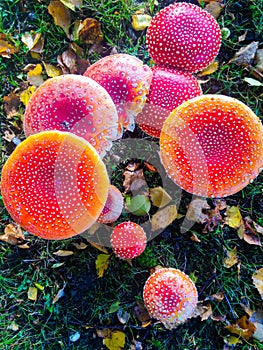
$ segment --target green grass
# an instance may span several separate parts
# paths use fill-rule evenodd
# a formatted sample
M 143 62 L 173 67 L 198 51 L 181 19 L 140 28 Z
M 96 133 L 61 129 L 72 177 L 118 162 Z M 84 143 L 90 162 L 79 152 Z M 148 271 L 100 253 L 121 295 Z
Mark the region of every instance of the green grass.
M 227 323 L 234 323 L 235 319 L 245 314 L 240 303 L 248 304 L 254 310 L 262 307 L 262 301 L 251 279 L 253 272 L 263 266 L 263 251 L 261 247 L 249 245 L 238 238 L 236 231 L 226 226 L 219 225 L 212 232 L 202 233 L 203 225 L 195 224 L 189 232 L 181 233 L 180 228 L 183 219 L 177 220 L 149 243 L 144 253 L 130 264 L 111 256 L 109 267 L 101 279 L 96 278 L 95 261 L 100 252 L 91 246 L 83 250 L 77 250 L 73 243 L 84 241 L 81 236 L 58 242 L 48 242 L 26 234 L 31 248 L 23 249 L 0 242 L 0 349 L 6 350 L 105 349 L 95 330 L 106 328 L 124 331 L 126 335 L 125 350 L 129 349 L 134 339 L 142 343 L 143 349 L 152 350 L 190 350 L 194 349 L 211 350 L 223 349 L 225 339 L 230 335 L 224 328 Z M 211 301 L 214 314 L 225 316 L 226 322 L 217 322 L 210 319 L 201 322 L 199 318 L 194 318 L 174 331 L 169 331 L 153 319 L 150 326 L 143 328 L 133 309 L 142 298 L 142 290 L 150 269 L 157 265 L 182 269 L 194 279 L 202 300 L 216 293 L 224 292 L 226 298 L 221 302 Z M 22 69 L 28 64 L 41 62 L 33 58 L 21 41 L 22 34 L 31 30 L 41 33 L 46 40 L 41 60 L 56 65 L 58 55 L 67 49 L 69 40 L 63 30 L 54 24 L 47 10 L 49 1 L 24 1 L 26 11 L 21 13 L 20 0 L 5 0 L 0 3 L 0 32 L 8 34 L 19 51 L 10 58 L 0 57 L 0 100 L 26 82 L 26 72 Z M 253 33 L 253 40 L 262 41 L 262 21 L 263 1 L 239 1 L 229 0 L 219 19 L 220 26 L 228 28 L 231 34 L 222 44 L 222 52 L 219 56 L 219 69 L 210 76 L 210 81 L 202 85 L 205 93 L 221 93 L 236 97 L 251 107 L 258 116 L 262 118 L 262 89 L 248 85 L 243 79 L 250 75 L 246 69 L 228 61 L 245 44 L 237 39 L 247 30 Z M 131 17 L 137 9 L 144 9 L 152 16 L 162 5 L 162 1 L 156 7 L 153 0 L 143 1 L 124 0 L 118 1 L 92 1 L 84 0 L 82 7 L 72 14 L 73 20 L 94 17 L 100 21 L 105 37 L 105 45 L 109 48 L 116 47 L 118 51 L 128 53 L 149 62 L 150 60 L 145 44 L 145 32 L 134 32 L 131 28 Z M 263 226 L 263 174 L 239 193 L 226 199 L 228 205 L 239 205 L 243 216 L 249 215 L 259 224 Z M 24 138 L 19 117 L 7 119 L 2 102 L 0 105 L 1 130 L 12 129 L 18 137 Z M 121 188 L 124 164 L 119 164 L 109 154 L 105 161 L 110 170 L 112 182 Z M 154 140 L 148 138 L 146 143 L 138 142 L 138 154 L 146 153 L 148 162 L 154 165 L 156 160 Z M 224 266 L 225 251 L 236 247 L 240 266 L 239 275 L 236 265 L 229 269 Z M 114 303 L 119 303 L 120 307 L 130 315 L 126 325 L 120 323 L 115 312 L 109 312 Z M 263 349 L 263 345 L 252 338 L 235 346 L 237 350 Z M 117 142 L 112 151 L 117 154 L 122 150 L 128 159 L 138 157 L 136 153 L 123 143 L 120 148 Z M 2 231 L 11 220 L 0 198 L 0 227 Z M 5 163 L 13 148 L 2 138 L 1 164 Z M 27 290 L 36 283 L 42 286 L 43 290 L 39 289 L 37 301 L 28 300 Z M 192 197 L 184 192 L 179 210 L 184 216 Z M 97 53 L 89 54 L 89 47 L 80 44 L 84 51 L 84 56 L 93 62 L 101 56 Z M 159 178 L 146 171 L 145 175 L 148 185 L 158 186 Z M 57 257 L 52 253 L 59 249 L 72 250 L 74 254 L 68 257 Z M 64 297 L 53 303 L 54 298 L 66 282 Z M 70 341 L 70 336 L 80 332 L 80 339 L 76 342 Z M 194 232 L 202 242 L 198 243 L 190 240 Z M 136 137 L 146 137 L 137 131 Z M 20 108 L 22 114 L 24 109 L 21 103 Z

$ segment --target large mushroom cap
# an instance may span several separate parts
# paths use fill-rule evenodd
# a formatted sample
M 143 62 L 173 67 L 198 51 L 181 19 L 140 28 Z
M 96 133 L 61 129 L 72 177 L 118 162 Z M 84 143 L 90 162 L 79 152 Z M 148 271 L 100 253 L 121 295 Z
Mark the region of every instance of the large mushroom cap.
M 146 96 L 149 90 L 152 77 L 151 69 L 136 57 L 126 54 L 116 54 L 114 55 L 106 56 L 89 67 L 84 74 L 96 81 L 107 90 L 116 105 L 119 117 L 119 129 L 121 130 L 123 126 L 126 129 L 133 130 L 134 124 L 134 117 L 141 111 L 146 100 Z
M 147 32 L 147 43 L 149 52 L 153 60 L 157 63 L 171 66 L 183 69 L 189 72 L 196 72 L 206 67 L 213 61 L 219 50 L 221 42 L 221 34 L 219 25 L 213 17 L 206 11 L 195 5 L 187 3 L 175 3 L 163 9 L 153 17 Z
M 56 131 L 48 131 L 30 136 L 18 146 L 9 158 L 3 168 L 1 181 L 3 201 L 12 218 L 29 232 L 37 236 L 48 239 L 64 239 L 80 233 L 87 229 L 96 221 L 104 206 L 107 198 L 109 181 L 105 166 L 95 149 L 83 139 L 73 134 Z
M 159 138 L 164 121 L 169 115 L 171 111 L 184 102 L 196 96 L 201 95 L 202 91 L 197 79 L 191 74 L 186 72 L 171 68 L 160 66 L 152 67 L 153 76 L 149 94 L 148 94 L 146 103 L 141 113 L 137 115 L 136 122 L 144 132 L 152 136 Z
M 103 156 L 106 150 L 111 149 L 112 141 L 117 138 L 118 122 L 118 117 L 115 105 L 106 90 L 90 78 L 72 74 L 68 74 L 49 79 L 42 84 L 32 96 L 27 106 L 24 121 L 24 131 L 27 136 L 43 131 L 52 130 L 69 131 L 85 139 Z
M 161 268 L 151 275 L 146 282 L 143 291 L 143 296 L 145 305 L 151 317 L 155 318 L 162 322 L 166 328 L 171 329 L 177 327 L 179 324 L 184 322 L 191 317 L 196 307 L 198 299 L 197 291 L 195 285 L 187 275 L 181 271 L 173 268 Z
M 147 241 L 145 232 L 141 226 L 133 222 L 128 221 L 119 224 L 114 227 L 111 237 L 111 242 L 112 248 L 114 252 L 119 258 L 124 259 L 132 259 L 140 255 L 144 250 L 146 246 L 146 241 Z
M 233 98 L 221 95 L 204 95 L 192 99 L 184 103 L 175 109 L 166 120 L 162 130 L 160 139 L 161 159 L 168 174 L 175 183 L 188 192 L 205 197 L 222 197 L 232 195 L 243 188 L 258 175 L 263 165 L 263 127 L 258 117 L 253 113 L 251 109 L 241 102 Z
M 114 222 L 118 219 L 122 212 L 124 201 L 123 197 L 121 193 L 116 186 L 110 184 L 109 188 L 107 200 L 105 205 L 98 219 L 98 222 L 105 224 Z

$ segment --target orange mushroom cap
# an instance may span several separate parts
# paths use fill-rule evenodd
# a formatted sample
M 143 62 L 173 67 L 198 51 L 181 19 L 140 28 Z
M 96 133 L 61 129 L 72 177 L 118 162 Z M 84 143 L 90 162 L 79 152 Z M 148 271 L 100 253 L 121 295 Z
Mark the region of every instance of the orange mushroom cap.
M 118 117 L 116 108 L 111 98 L 105 89 L 96 82 L 89 78 L 78 75 L 68 74 L 49 79 L 40 86 L 32 96 L 26 108 L 24 122 L 24 131 L 27 136 L 43 131 L 51 130 L 68 131 L 82 137 L 89 142 L 98 152 L 102 156 L 111 148 L 113 140 L 117 139 L 118 121 Z
M 194 97 L 202 94 L 201 88 L 196 78 L 192 74 L 175 69 L 161 66 L 152 67 L 153 76 L 149 92 L 146 103 L 141 113 L 136 116 L 136 122 L 144 132 L 152 136 L 159 138 L 164 121 L 169 115 L 172 110 L 184 102 Z
M 46 131 L 29 137 L 16 148 L 7 161 L 3 168 L 1 181 L 3 201 L 12 218 L 26 230 L 37 236 L 48 239 L 64 239 L 78 234 L 89 228 L 97 219 L 105 205 L 108 193 L 109 181 L 105 166 L 95 149 L 85 140 L 70 133 L 55 131 Z
M 101 59 L 89 67 L 87 69 L 84 75 L 90 77 L 96 81 L 107 90 L 114 102 L 117 108 L 119 119 L 119 133 L 121 133 L 122 127 L 129 130 L 133 130 L 134 126 L 134 118 L 142 109 L 145 103 L 147 94 L 149 90 L 152 77 L 151 69 L 136 57 L 126 54 L 114 54 Z
M 191 317 L 196 307 L 198 299 L 197 291 L 195 285 L 187 275 L 181 271 L 173 268 L 161 268 L 155 272 L 149 277 L 144 286 L 143 295 L 145 305 L 151 317 L 155 318 L 162 322 L 166 328 L 171 329 L 176 328 L 179 324 L 184 322 Z
M 236 99 L 221 95 L 204 95 L 192 99 L 184 103 L 175 109 L 165 121 L 160 138 L 160 150 L 162 162 L 168 174 L 175 183 L 188 192 L 205 197 L 223 197 L 231 195 L 242 189 L 258 175 L 263 166 L 263 127 L 260 120 L 249 107 Z
M 146 242 L 147 240 L 145 232 L 141 226 L 133 222 L 128 221 L 119 224 L 114 228 L 111 237 L 111 242 L 112 248 L 114 252 L 119 258 L 124 259 L 131 259 L 136 257 L 140 255 L 144 250 L 146 246 Z
M 107 200 L 105 205 L 97 221 L 104 224 L 111 223 L 117 220 L 121 214 L 123 207 L 124 201 L 123 197 L 121 193 L 116 186 L 110 184 Z

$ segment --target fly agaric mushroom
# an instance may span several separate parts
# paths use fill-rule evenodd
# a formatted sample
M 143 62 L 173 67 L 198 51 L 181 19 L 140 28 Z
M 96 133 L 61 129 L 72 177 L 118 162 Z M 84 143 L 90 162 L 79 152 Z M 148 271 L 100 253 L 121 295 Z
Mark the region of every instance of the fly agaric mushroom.
M 101 59 L 89 67 L 83 75 L 93 79 L 107 90 L 116 106 L 118 112 L 119 122 L 119 133 L 121 133 L 123 128 L 133 131 L 134 126 L 134 118 L 142 109 L 145 103 L 147 94 L 149 90 L 152 77 L 151 69 L 140 60 L 133 56 L 126 54 L 114 54 Z
M 259 119 L 250 108 L 238 100 L 227 96 L 219 95 L 203 95 L 187 101 L 175 109 L 169 116 L 164 123 L 160 138 L 160 150 L 162 162 L 170 178 L 183 189 L 193 194 L 208 197 L 223 197 L 231 195 L 242 189 L 258 175 L 263 165 L 263 127 Z
M 149 277 L 144 286 L 143 295 L 145 305 L 151 317 L 155 318 L 162 322 L 166 328 L 171 329 L 176 328 L 179 324 L 184 323 L 187 319 L 191 317 L 196 307 L 198 299 L 197 291 L 195 285 L 187 275 L 181 271 L 173 268 L 160 268 Z
M 1 181 L 3 201 L 12 218 L 26 230 L 35 235 L 47 239 L 64 239 L 78 234 L 89 228 L 98 218 L 105 204 L 108 193 L 109 181 L 105 166 L 97 152 L 87 141 L 73 134 L 59 131 L 47 131 L 38 134 L 32 135 L 18 145 L 7 161 L 3 168 Z
M 153 76 L 149 94 L 148 94 L 146 103 L 141 113 L 137 115 L 136 120 L 137 123 L 143 131 L 152 136 L 159 138 L 162 127 L 165 120 L 172 110 L 184 102 L 192 98 L 202 94 L 201 88 L 196 78 L 192 74 L 171 68 L 160 66 L 152 67 Z
M 146 246 L 146 242 L 147 240 L 145 232 L 141 226 L 133 222 L 128 221 L 119 224 L 114 228 L 111 237 L 111 242 L 112 248 L 114 252 L 119 258 L 124 259 L 131 259 L 136 257 L 140 255 L 144 250 Z
M 121 193 L 116 186 L 110 184 L 107 200 L 105 205 L 97 221 L 104 224 L 111 223 L 117 220 L 121 214 L 123 207 L 124 202 L 123 197 Z
M 112 100 L 107 91 L 92 79 L 78 75 L 68 74 L 49 79 L 42 84 L 31 97 L 26 109 L 24 121 L 24 131 L 27 136 L 43 131 L 52 130 L 69 131 L 87 140 L 98 152 L 102 157 L 107 149 L 111 149 L 112 141 L 117 138 L 118 122 L 118 118 L 116 108 Z
M 155 63 L 176 67 L 191 72 L 196 72 L 208 66 L 214 59 L 218 53 L 221 43 L 221 35 L 220 28 L 213 16 L 206 11 L 195 5 L 184 2 L 172 4 L 164 8 L 154 16 L 148 28 L 147 35 L 147 42 L 149 53 Z

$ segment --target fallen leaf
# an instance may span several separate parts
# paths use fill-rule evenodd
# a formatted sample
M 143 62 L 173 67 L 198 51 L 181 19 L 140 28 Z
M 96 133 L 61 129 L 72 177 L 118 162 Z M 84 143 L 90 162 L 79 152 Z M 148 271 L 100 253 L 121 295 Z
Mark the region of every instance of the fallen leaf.
M 124 180 L 123 185 L 125 189 L 124 193 L 131 192 L 136 192 L 144 187 L 147 187 L 147 182 L 146 184 L 145 178 L 143 173 L 143 169 L 139 169 L 135 171 L 124 171 L 123 176 L 124 176 Z
M 239 209 L 237 206 L 228 207 L 230 206 L 228 206 L 226 210 L 226 214 L 225 223 L 229 226 L 235 229 L 238 229 L 241 225 L 243 220 Z
M 55 304 L 61 297 L 65 296 L 65 288 L 67 283 L 66 282 L 62 285 L 64 286 L 61 288 L 53 299 L 52 302 L 52 304 Z
M 246 40 L 246 38 L 248 31 L 246 30 L 243 34 L 238 37 L 238 42 L 241 42 Z
M 12 93 L 8 95 L 3 97 L 4 107 L 5 112 L 8 120 L 19 114 L 18 105 L 19 107 L 20 100 L 19 95 L 15 94 L 17 93 L 12 92 Z
M 27 296 L 28 294 L 28 299 L 31 300 L 36 301 L 37 299 L 38 289 L 35 287 L 30 286 L 28 289 Z
M 88 240 L 87 240 L 90 245 L 102 252 L 106 254 L 108 254 L 108 250 L 103 246 L 92 241 Z
M 109 254 L 99 254 L 97 257 L 95 264 L 96 264 L 96 268 L 98 277 L 99 278 L 103 277 L 104 274 L 107 269 L 108 269 L 110 258 L 111 255 Z
M 253 221 L 253 223 L 255 230 L 259 233 L 263 235 L 263 227 L 258 224 L 257 223 Z
M 42 53 L 44 45 L 44 38 L 43 38 L 41 33 L 37 33 L 33 31 L 29 32 L 27 32 L 23 34 L 21 39 L 22 41 L 31 52 L 40 53 L 38 54 Z
M 55 252 L 52 253 L 57 256 L 64 257 L 69 256 L 74 254 L 74 253 L 73 251 L 65 250 L 59 250 Z
M 230 268 L 236 264 L 238 263 L 237 252 L 236 247 L 235 247 L 231 250 L 226 250 L 227 257 L 224 260 L 224 265 L 226 268 Z
M 225 5 L 222 4 L 217 1 L 211 1 L 206 5 L 205 10 L 208 12 L 216 19 L 218 19 L 221 13 L 224 8 Z
M 17 52 L 18 51 L 16 47 L 9 42 L 8 38 L 5 34 L 1 33 L 0 34 L 0 56 L 7 58 L 11 58 L 11 55 Z
M 64 265 L 65 263 L 66 262 L 62 262 L 60 263 L 56 263 L 51 266 L 51 268 L 56 269 L 54 268 L 58 268 Z
M 208 66 L 201 71 L 198 75 L 199 76 L 204 76 L 209 75 L 213 73 L 217 70 L 219 66 L 219 62 L 217 61 L 212 62 L 209 66 Z
M 153 18 L 149 15 L 140 13 L 138 14 L 134 14 L 132 17 L 132 28 L 136 31 L 141 31 L 145 29 L 149 26 L 152 19 Z
M 143 348 L 142 343 L 134 339 L 133 338 L 133 342 L 130 347 L 129 350 L 143 350 Z
M 52 78 L 57 76 L 62 75 L 62 69 L 60 67 L 56 67 L 56 66 L 46 63 L 43 60 L 43 64 L 45 68 L 47 75 Z
M 33 86 L 30 86 L 20 94 L 20 100 L 26 107 L 31 97 L 34 93 L 36 90 L 36 86 L 32 85 Z
M 222 222 L 222 217 L 220 212 L 218 208 L 216 207 L 215 209 L 211 209 L 206 211 L 208 217 L 207 220 L 206 224 L 203 230 L 203 233 L 211 232 L 212 230 Z
M 243 339 L 248 340 L 251 338 L 254 333 L 256 329 L 255 325 L 251 322 L 249 320 L 247 316 L 246 315 L 238 319 L 236 324 L 229 325 L 225 327 L 228 331 L 234 334 L 236 334 L 243 338 Z
M 104 328 L 105 329 L 100 329 L 96 330 L 96 333 L 98 337 L 103 338 L 108 337 L 110 333 L 110 329 Z
M 83 250 L 87 248 L 89 246 L 83 242 L 79 243 L 71 243 L 77 248 L 75 249 L 82 250 Z
M 258 310 L 254 312 L 253 313 L 249 319 L 249 321 L 253 323 L 256 328 L 255 333 L 254 331 L 253 337 L 261 342 L 263 342 L 263 312 L 262 310 Z
M 150 198 L 154 206 L 162 208 L 171 202 L 172 198 L 161 186 L 149 189 Z
M 262 299 L 263 299 L 263 268 L 259 269 L 260 270 L 255 271 L 252 277 L 253 283 L 254 285 L 257 289 Z
M 49 14 L 53 17 L 54 21 L 55 24 L 59 26 L 64 30 L 68 37 L 70 39 L 69 28 L 71 24 L 71 15 L 70 11 L 61 1 L 55 0 L 51 0 L 49 5 L 48 6 L 48 10 Z
M 77 20 L 75 23 L 73 31 L 73 36 L 74 40 L 77 40 L 88 45 L 95 45 L 100 43 L 103 39 L 103 34 L 101 28 L 100 22 L 97 20 L 93 18 L 87 18 L 82 21 L 83 20 Z
M 160 229 L 164 229 L 172 223 L 177 217 L 177 209 L 176 205 L 169 205 L 162 209 L 157 212 L 152 216 L 151 221 L 152 230 L 155 231 Z
M 120 307 L 117 312 L 117 317 L 120 323 L 124 325 L 125 323 L 126 325 L 130 317 L 130 314 L 126 311 L 125 311 Z
M 29 70 L 28 75 L 27 73 L 27 78 L 31 85 L 38 87 L 42 84 L 43 84 L 44 80 L 42 74 L 42 66 L 39 64 L 37 64 L 33 69 Z
M 206 210 L 211 209 L 209 205 L 205 199 L 201 199 L 197 198 L 193 200 L 192 200 L 188 207 L 186 218 L 191 221 L 193 221 L 199 223 L 204 223 L 208 220 L 208 216 L 207 213 L 205 213 Z
M 259 237 L 255 231 L 250 224 L 248 218 L 245 218 L 245 219 L 242 224 L 239 228 L 238 233 L 240 238 L 245 240 L 248 244 L 251 244 L 261 246 L 261 242 Z
M 155 172 L 155 173 L 159 171 L 151 164 L 147 162 L 144 162 L 144 166 L 147 170 L 151 172 Z
M 141 165 L 141 163 L 131 162 L 130 163 L 129 162 L 125 168 L 127 170 L 131 172 L 133 172 L 137 170 Z
M 255 42 L 253 42 L 246 46 L 241 48 L 235 55 L 235 57 L 228 62 L 230 63 L 234 63 L 241 66 L 247 66 L 252 64 L 254 60 L 258 47 L 259 43 L 254 41 Z
M 224 345 L 223 350 L 231 350 L 233 349 L 233 345 L 242 344 L 242 340 L 234 336 L 230 336 L 226 338 L 224 338 L 224 340 L 227 345 Z
M 4 230 L 4 234 L 0 235 L 0 241 L 2 241 L 12 245 L 17 245 L 22 243 L 25 239 L 25 237 L 19 225 L 12 224 L 8 224 L 5 228 Z
M 263 71 L 263 49 L 259 49 L 256 51 L 255 60 L 255 67 L 258 71 L 262 73 Z
M 90 64 L 91 63 L 87 60 L 80 59 L 77 53 L 71 48 L 69 48 L 69 49 L 63 52 L 62 55 L 57 57 L 57 60 L 64 74 L 83 74 Z
M 200 243 L 201 241 L 195 233 L 191 233 L 191 237 L 190 238 L 192 241 Z
M 131 213 L 136 216 L 142 216 L 146 215 L 150 211 L 151 205 L 150 201 L 148 197 L 149 196 L 141 195 L 137 195 L 133 197 L 128 196 L 126 199 L 125 204 L 127 210 Z
M 64 5 L 73 11 L 77 10 L 76 9 L 76 8 L 80 8 L 83 4 L 83 0 L 60 0 Z
M 35 282 L 34 284 L 36 287 L 38 289 L 42 291 L 44 290 L 44 287 L 40 284 Z
M 139 301 L 137 301 L 137 306 L 135 306 L 133 310 L 134 314 L 138 320 L 143 324 L 141 325 L 148 325 L 150 321 L 150 316 L 143 302 Z
M 114 312 L 118 311 L 120 303 L 120 301 L 118 300 L 113 303 L 111 305 L 109 309 L 108 313 L 116 313 Z
M 255 79 L 251 78 L 245 77 L 243 80 L 249 84 L 251 86 L 255 86 L 260 87 L 258 86 L 263 86 L 263 83 L 262 83 L 259 81 Z
M 103 339 L 103 344 L 110 350 L 120 350 L 124 348 L 125 344 L 125 333 L 124 333 L 120 331 L 110 331 L 109 334 L 109 336 Z
M 213 300 L 217 302 L 219 302 L 223 301 L 224 297 L 224 293 L 222 292 L 218 292 L 220 293 L 213 294 L 210 296 L 211 300 Z
M 218 315 L 214 316 L 216 315 L 211 315 L 211 317 L 210 317 L 213 321 L 220 322 L 225 322 L 226 318 L 226 315 Z
M 226 200 L 224 199 L 219 198 L 221 199 L 215 199 L 214 198 L 213 203 L 218 210 L 221 211 L 226 209 L 227 207 Z
M 198 302 L 197 306 L 194 312 L 192 317 L 194 317 L 194 318 L 199 316 L 201 317 L 201 321 L 207 320 L 212 314 L 212 308 L 211 303 L 204 303 L 203 301 L 199 301 L 201 302 Z

